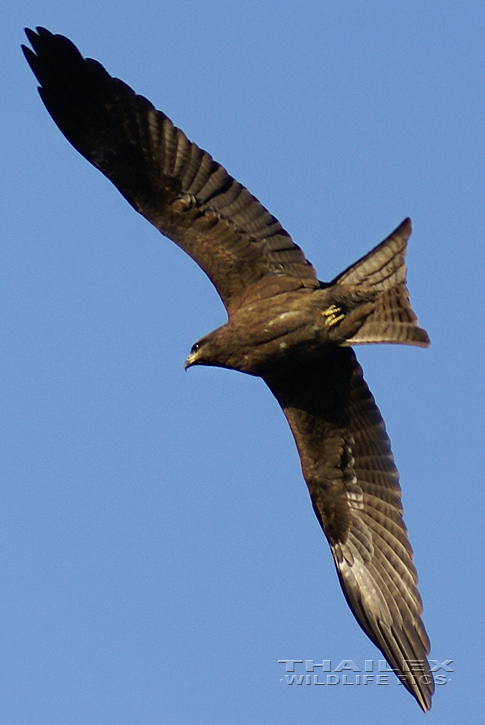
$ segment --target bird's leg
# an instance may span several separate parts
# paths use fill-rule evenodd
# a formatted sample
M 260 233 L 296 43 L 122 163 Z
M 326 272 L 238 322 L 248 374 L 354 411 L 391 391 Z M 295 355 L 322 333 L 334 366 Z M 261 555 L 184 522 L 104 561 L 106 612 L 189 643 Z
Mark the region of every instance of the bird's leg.
M 375 307 L 374 302 L 366 302 L 351 310 L 337 317 L 328 334 L 330 339 L 338 344 L 343 344 L 355 335 L 368 317 L 374 311 Z
M 325 318 L 325 325 L 330 328 L 333 327 L 343 320 L 345 316 L 345 314 L 341 307 L 334 304 L 332 304 L 325 309 L 321 311 L 321 315 Z

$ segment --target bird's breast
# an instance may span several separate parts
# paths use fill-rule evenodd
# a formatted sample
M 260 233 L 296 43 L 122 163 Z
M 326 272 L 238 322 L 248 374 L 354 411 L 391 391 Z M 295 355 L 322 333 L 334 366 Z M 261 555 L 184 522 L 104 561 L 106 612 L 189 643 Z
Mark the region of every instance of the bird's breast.
M 267 365 L 287 357 L 313 351 L 324 352 L 325 347 L 332 343 L 329 333 L 338 313 L 332 309 L 327 315 L 321 312 L 325 305 L 315 305 L 315 300 L 308 294 L 289 294 L 251 304 L 232 316 L 226 327 L 225 333 L 238 365 L 231 365 L 242 371 L 257 374 Z

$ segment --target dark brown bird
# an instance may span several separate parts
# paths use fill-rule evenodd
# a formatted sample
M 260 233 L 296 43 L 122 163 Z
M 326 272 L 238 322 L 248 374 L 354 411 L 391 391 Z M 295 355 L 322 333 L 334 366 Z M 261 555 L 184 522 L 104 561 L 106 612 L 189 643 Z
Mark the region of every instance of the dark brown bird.
M 412 225 L 409 218 L 372 251 L 329 283 L 319 282 L 314 269 L 277 220 L 209 154 L 195 146 L 162 112 L 120 80 L 110 76 L 96 60 L 84 59 L 69 39 L 40 28 L 26 31 L 35 53 L 23 46 L 24 53 L 39 82 L 41 98 L 58 127 L 77 150 L 112 181 L 129 203 L 197 262 L 213 282 L 228 312 L 228 322 L 194 344 L 184 366 L 215 365 L 262 377 L 281 405 L 295 439 L 314 509 L 330 545 L 343 592 L 356 619 L 424 710 L 430 708 L 434 684 L 427 660 L 429 641 L 421 618 L 422 607 L 412 553 L 403 519 L 398 474 L 382 417 L 367 386 L 351 345 L 361 343 L 397 343 L 428 346 L 430 342 L 410 306 L 405 281 L 405 252 Z

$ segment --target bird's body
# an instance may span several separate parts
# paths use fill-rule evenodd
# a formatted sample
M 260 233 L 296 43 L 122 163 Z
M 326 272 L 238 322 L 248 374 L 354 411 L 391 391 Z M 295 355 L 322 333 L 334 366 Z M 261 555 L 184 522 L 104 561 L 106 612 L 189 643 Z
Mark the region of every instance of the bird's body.
M 311 290 L 307 288 L 283 292 L 260 299 L 254 299 L 234 312 L 227 323 L 203 338 L 196 345 L 196 355 L 189 357 L 188 363 L 218 366 L 264 377 L 265 370 L 278 362 L 284 365 L 303 356 L 313 355 L 320 357 L 330 351 L 336 344 L 345 343 L 360 326 L 373 307 L 372 302 L 373 294 L 371 289 L 366 297 L 352 300 L 347 290 L 336 287 Z M 336 304 L 336 300 L 344 300 L 349 304 L 353 302 L 356 306 L 345 315 L 341 312 L 342 308 Z
M 185 365 L 215 365 L 262 377 L 280 404 L 292 430 L 315 512 L 330 545 L 343 592 L 359 624 L 383 653 L 393 669 L 424 710 L 429 709 L 434 686 L 427 659 L 430 644 L 421 618 L 422 608 L 411 550 L 402 516 L 401 490 L 384 422 L 364 379 L 351 344 L 383 342 L 428 346 L 429 341 L 410 306 L 405 281 L 405 252 L 411 228 L 408 218 L 376 248 L 329 283 L 320 283 L 311 264 L 275 218 L 211 156 L 193 143 L 144 97 L 136 95 L 124 82 L 110 76 L 98 62 L 83 58 L 70 40 L 41 28 L 26 32 L 36 53 L 24 47 L 25 55 L 39 81 L 41 97 L 57 125 L 77 150 L 107 176 L 135 209 L 194 258 L 214 284 L 229 314 L 227 323 L 195 343 Z

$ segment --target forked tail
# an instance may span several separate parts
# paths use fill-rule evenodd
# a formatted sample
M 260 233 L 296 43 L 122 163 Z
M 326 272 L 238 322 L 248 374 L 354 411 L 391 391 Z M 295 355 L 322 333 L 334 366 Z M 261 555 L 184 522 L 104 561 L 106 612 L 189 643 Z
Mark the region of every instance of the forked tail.
M 392 234 L 370 252 L 334 279 L 331 284 L 348 285 L 359 287 L 369 287 L 377 291 L 374 310 L 366 319 L 356 334 L 347 341 L 348 345 L 368 343 L 399 343 L 427 347 L 430 343 L 427 332 L 418 326 L 417 318 L 410 305 L 408 291 L 406 287 L 406 271 L 405 258 L 407 247 L 407 241 L 411 233 L 411 220 L 407 217 Z

